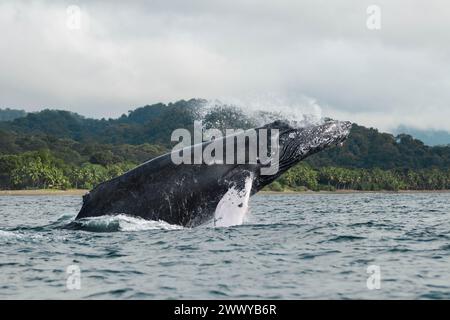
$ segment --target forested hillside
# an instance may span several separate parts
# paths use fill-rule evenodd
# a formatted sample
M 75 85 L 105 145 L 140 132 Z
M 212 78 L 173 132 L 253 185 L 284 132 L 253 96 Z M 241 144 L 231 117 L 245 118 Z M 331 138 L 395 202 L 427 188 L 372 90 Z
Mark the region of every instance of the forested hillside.
M 131 144 L 136 145 L 146 143 L 156 143 L 170 146 L 170 135 L 175 128 L 191 128 L 197 112 L 204 100 L 192 100 L 188 101 L 180 101 L 174 104 L 157 104 L 136 109 L 117 119 L 90 119 L 68 111 L 56 110 L 46 110 L 36 113 L 30 113 L 25 117 L 8 122 L 0 122 L 0 130 L 22 134 L 43 136 L 48 135 L 58 138 L 65 138 L 84 143 L 121 144 Z
M 0 121 L 0 189 L 53 187 L 58 188 L 80 187 L 89 188 L 102 181 L 122 173 L 140 163 L 170 150 L 170 135 L 175 128 L 191 128 L 195 119 L 202 117 L 206 126 L 224 128 L 247 128 L 256 126 L 255 120 L 233 107 L 218 106 L 204 110 L 205 100 L 192 99 L 169 104 L 157 104 L 138 108 L 116 119 L 90 119 L 71 112 L 56 110 L 46 110 L 20 116 L 11 121 Z M 305 187 L 314 190 L 328 190 L 348 188 L 365 190 L 432 189 L 450 189 L 450 146 L 429 147 L 408 135 L 403 134 L 396 136 L 354 124 L 348 141 L 341 147 L 327 150 L 308 158 L 305 162 L 291 170 L 272 185 L 272 189 L 281 190 L 287 188 L 297 190 Z

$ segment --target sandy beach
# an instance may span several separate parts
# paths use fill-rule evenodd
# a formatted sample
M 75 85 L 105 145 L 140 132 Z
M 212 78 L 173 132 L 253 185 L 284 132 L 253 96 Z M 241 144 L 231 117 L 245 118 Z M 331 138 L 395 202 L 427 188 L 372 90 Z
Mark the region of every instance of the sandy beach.
M 34 190 L 0 190 L 0 196 L 35 196 L 40 195 L 44 196 L 53 195 L 79 195 L 81 196 L 87 193 L 90 190 L 80 189 L 57 190 L 53 189 L 38 189 Z
M 325 194 L 340 194 L 363 193 L 446 193 L 450 192 L 450 190 L 411 190 L 389 191 L 385 190 L 377 191 L 346 190 L 345 190 L 338 190 L 334 191 L 260 191 L 259 194 L 297 194 L 301 195 L 318 194 L 316 195 Z M 62 195 L 73 196 L 77 195 L 82 196 L 90 191 L 86 189 L 70 189 L 66 190 L 44 189 L 37 189 L 35 190 L 0 190 L 0 196 L 37 196 Z
M 341 194 L 364 193 L 394 193 L 392 194 L 401 193 L 446 193 L 450 192 L 450 190 L 401 190 L 397 191 L 381 190 L 377 191 L 363 190 L 358 190 L 346 189 L 348 190 L 325 191 L 310 191 L 312 190 L 304 191 L 261 191 L 257 193 L 266 194 Z

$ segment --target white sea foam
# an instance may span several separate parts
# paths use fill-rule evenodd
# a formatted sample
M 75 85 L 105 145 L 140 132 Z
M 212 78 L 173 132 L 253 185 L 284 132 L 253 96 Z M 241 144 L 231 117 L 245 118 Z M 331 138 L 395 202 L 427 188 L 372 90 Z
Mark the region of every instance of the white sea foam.
M 168 223 L 164 221 L 157 221 L 147 220 L 139 218 L 136 218 L 124 215 L 118 215 L 121 232 L 122 231 L 131 231 L 150 230 L 157 229 L 170 230 L 174 230 L 183 229 L 183 227 L 178 225 L 173 225 Z
M 128 216 L 123 214 L 112 216 L 105 216 L 86 218 L 79 220 L 78 223 L 80 223 L 83 229 L 94 231 L 102 232 L 121 231 L 133 231 L 156 230 L 175 230 L 184 228 L 178 225 L 173 225 L 163 221 L 157 221 L 147 220 L 140 218 Z
M 32 228 L 28 230 L 20 230 L 10 231 L 0 230 L 0 241 L 3 240 L 9 241 L 30 242 L 53 241 L 62 241 L 66 239 L 64 236 L 55 235 L 55 234 L 50 235 L 46 233 L 37 232 Z
M 11 231 L 8 231 L 0 230 L 0 239 L 17 238 L 21 237 L 20 236 L 20 235 L 15 233 Z

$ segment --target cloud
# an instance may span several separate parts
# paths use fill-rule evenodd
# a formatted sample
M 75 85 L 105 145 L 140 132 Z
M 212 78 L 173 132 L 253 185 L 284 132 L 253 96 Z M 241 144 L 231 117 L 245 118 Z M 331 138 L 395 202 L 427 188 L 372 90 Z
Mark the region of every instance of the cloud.
M 448 39 L 450 8 L 445 1 L 410 1 L 406 2 L 380 1 L 287 1 L 265 2 L 253 0 L 235 1 L 174 1 L 140 2 L 69 1 L 56 3 L 49 1 L 3 1 L 0 5 L 0 28 L 2 35 L 0 46 L 0 106 L 19 107 L 35 111 L 46 107 L 68 109 L 89 116 L 103 117 L 116 116 L 134 107 L 161 101 L 167 102 L 194 97 L 246 101 L 250 104 L 258 103 L 269 94 L 282 98 L 274 100 L 274 109 L 278 108 L 276 100 L 289 101 L 289 105 L 303 110 L 306 96 L 322 107 L 322 115 L 351 120 L 388 131 L 400 124 L 422 128 L 450 129 L 450 80 L 449 63 L 450 43 Z M 381 30 L 371 31 L 366 28 L 366 7 L 375 3 L 381 7 Z M 68 5 L 78 5 L 81 10 L 81 30 L 71 30 L 66 27 Z

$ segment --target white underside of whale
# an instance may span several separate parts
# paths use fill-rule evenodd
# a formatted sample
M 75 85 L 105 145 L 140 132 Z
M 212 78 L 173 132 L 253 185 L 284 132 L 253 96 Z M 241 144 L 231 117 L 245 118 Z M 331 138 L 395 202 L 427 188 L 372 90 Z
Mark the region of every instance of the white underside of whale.
M 250 174 L 245 180 L 244 188 L 240 190 L 233 186 L 227 192 L 222 198 L 219 202 L 216 208 L 214 216 L 214 227 L 227 227 L 237 225 L 241 225 L 246 219 L 249 207 L 249 202 L 253 180 L 253 174 Z

